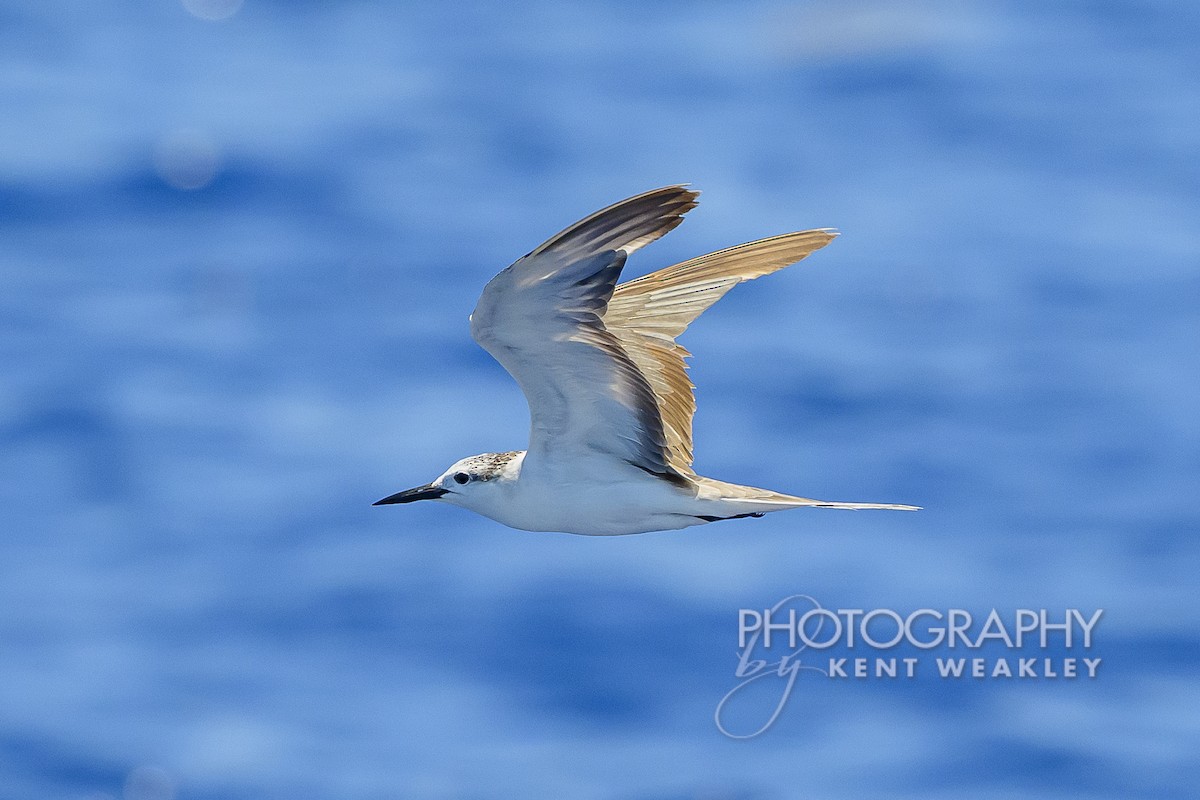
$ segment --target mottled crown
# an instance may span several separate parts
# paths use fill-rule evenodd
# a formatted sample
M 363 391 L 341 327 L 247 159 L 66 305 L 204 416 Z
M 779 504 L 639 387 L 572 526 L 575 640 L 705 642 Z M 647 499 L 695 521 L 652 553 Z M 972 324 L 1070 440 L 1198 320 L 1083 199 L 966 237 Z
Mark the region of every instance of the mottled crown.
M 522 454 L 522 451 L 510 451 L 501 453 L 487 453 L 467 458 L 460 462 L 462 468 L 482 480 L 487 480 L 500 474 L 507 464 Z

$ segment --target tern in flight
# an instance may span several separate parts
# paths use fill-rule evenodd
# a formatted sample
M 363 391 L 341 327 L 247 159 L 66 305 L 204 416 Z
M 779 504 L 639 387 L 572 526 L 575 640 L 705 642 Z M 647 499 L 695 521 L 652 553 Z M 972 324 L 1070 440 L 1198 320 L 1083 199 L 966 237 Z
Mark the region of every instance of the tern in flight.
M 734 286 L 794 264 L 832 241 L 836 232 L 822 229 L 783 234 L 698 257 L 619 285 L 618 280 L 628 255 L 674 229 L 697 203 L 698 191 L 672 185 L 623 200 L 571 225 L 498 274 L 487 285 L 470 319 L 472 337 L 512 375 L 527 397 L 531 419 L 528 450 L 475 455 L 457 461 L 431 483 L 388 496 L 374 505 L 433 500 L 455 504 L 514 528 L 591 535 L 616 535 L 675 529 L 801 507 L 917 510 L 909 505 L 820 501 L 707 478 L 693 472 L 692 425 L 695 403 L 685 361 L 690 354 L 675 341 L 691 322 Z

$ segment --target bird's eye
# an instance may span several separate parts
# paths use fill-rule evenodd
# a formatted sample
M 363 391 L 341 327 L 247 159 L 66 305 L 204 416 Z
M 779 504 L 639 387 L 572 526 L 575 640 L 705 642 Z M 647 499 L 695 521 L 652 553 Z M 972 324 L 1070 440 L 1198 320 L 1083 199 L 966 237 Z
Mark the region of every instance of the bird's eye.
M 470 477 L 467 473 L 463 472 L 457 472 L 452 476 L 454 481 L 460 485 L 468 483 L 470 479 Z

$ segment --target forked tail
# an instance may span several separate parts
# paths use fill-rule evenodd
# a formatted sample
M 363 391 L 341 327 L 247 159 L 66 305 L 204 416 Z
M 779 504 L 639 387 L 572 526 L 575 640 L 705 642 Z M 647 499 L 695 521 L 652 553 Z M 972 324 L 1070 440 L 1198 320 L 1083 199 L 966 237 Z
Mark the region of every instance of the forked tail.
M 831 508 L 852 510 L 877 509 L 911 511 L 921 510 L 922 507 L 903 504 L 867 503 L 824 501 L 801 498 L 793 498 L 794 502 L 788 507 L 802 507 L 807 506 L 823 508 Z
M 692 479 L 699 487 L 698 499 L 714 501 L 740 513 L 752 513 L 777 511 L 791 508 L 810 507 L 852 510 L 890 510 L 913 511 L 922 510 L 919 506 L 903 504 L 826 501 L 789 495 L 753 487 L 717 481 L 709 478 L 698 477 Z

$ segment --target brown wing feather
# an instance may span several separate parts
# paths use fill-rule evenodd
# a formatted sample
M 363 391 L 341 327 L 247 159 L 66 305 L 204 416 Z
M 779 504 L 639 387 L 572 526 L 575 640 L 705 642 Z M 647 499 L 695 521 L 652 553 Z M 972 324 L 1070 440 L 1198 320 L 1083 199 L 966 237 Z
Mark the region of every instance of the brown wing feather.
M 603 318 L 604 326 L 615 336 L 649 384 L 657 397 L 667 444 L 669 466 L 684 474 L 693 475 L 692 420 L 695 411 L 694 386 L 686 375 L 688 351 L 674 341 L 692 321 L 737 284 L 787 267 L 828 244 L 837 234 L 833 230 L 823 229 L 785 234 L 733 247 L 686 261 L 617 286 Z

